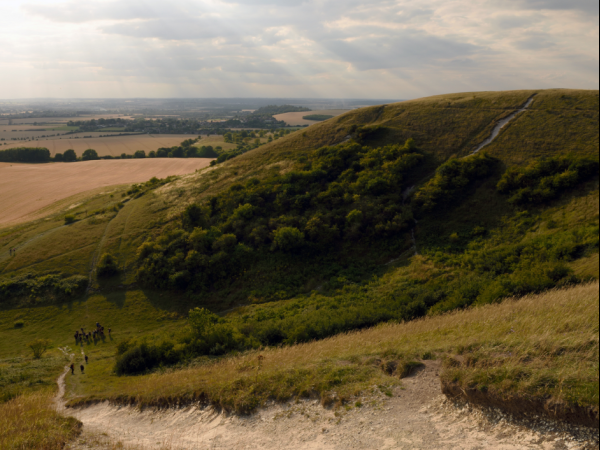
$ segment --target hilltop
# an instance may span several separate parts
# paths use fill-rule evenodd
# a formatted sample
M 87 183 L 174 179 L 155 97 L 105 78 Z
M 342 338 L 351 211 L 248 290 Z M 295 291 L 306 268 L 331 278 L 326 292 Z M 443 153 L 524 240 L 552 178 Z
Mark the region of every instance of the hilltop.
M 598 278 L 598 91 L 551 90 L 451 94 L 350 111 L 191 174 L 127 186 L 116 186 L 86 198 L 67 199 L 44 218 L 0 230 L 0 356 L 6 358 L 24 354 L 28 339 L 50 337 L 60 346 L 72 341 L 71 333 L 86 321 L 109 323 L 119 332 L 116 341 L 88 349 L 103 362 L 91 370 L 95 381 L 84 379 L 67 384 L 71 394 L 91 398 L 148 400 L 128 384 L 129 377 L 110 375 L 143 374 L 165 367 L 212 364 L 213 360 L 262 348 L 307 343 L 386 322 L 406 322 L 472 307 L 500 303 L 505 299 L 585 283 Z M 599 341 L 592 339 L 586 349 L 573 350 L 582 361 L 574 397 L 564 398 L 552 390 L 560 381 L 560 372 L 545 373 L 536 362 L 524 361 L 519 383 L 500 388 L 516 395 L 522 387 L 531 396 L 550 396 L 565 405 L 597 405 L 597 381 L 589 381 L 590 355 L 597 351 Z M 285 380 L 292 391 L 280 392 L 282 399 L 305 394 L 326 397 L 337 388 L 329 382 L 341 376 L 350 387 L 345 401 L 360 393 L 369 368 L 357 370 L 356 376 L 328 368 L 311 373 L 317 387 L 306 392 L 294 377 Z M 238 391 L 219 391 L 223 407 L 247 413 L 279 393 L 258 393 L 246 377 Z M 499 122 L 518 111 L 532 99 L 526 111 L 517 114 L 482 152 L 473 153 Z M 406 364 L 438 355 L 438 345 L 419 355 L 397 354 L 392 360 Z M 471 387 L 500 382 L 457 376 L 456 381 Z M 474 357 L 483 362 L 498 349 L 483 348 Z M 441 353 L 477 353 L 477 348 L 452 348 Z M 550 390 L 537 389 L 546 378 Z M 184 389 L 172 395 L 193 395 Z M 554 349 L 554 336 L 547 343 Z

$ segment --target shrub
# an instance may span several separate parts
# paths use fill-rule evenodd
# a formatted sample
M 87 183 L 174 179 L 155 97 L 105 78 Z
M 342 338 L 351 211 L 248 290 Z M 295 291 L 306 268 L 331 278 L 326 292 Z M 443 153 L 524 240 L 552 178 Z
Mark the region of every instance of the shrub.
M 452 159 L 440 166 L 437 170 L 434 178 L 417 191 L 413 200 L 413 204 L 416 210 L 420 212 L 430 211 L 439 204 L 446 204 L 457 199 L 462 192 L 473 182 L 489 175 L 493 166 L 497 164 L 498 160 L 489 156 L 484 152 L 466 158 L 460 159 Z
M 203 145 L 197 153 L 198 158 L 216 158 L 220 155 L 209 145 L 205 146 Z
M 25 322 L 21 319 L 14 321 L 14 328 L 23 328 L 25 326 Z
M 119 268 L 116 260 L 113 255 L 106 253 L 102 255 L 102 256 L 97 267 L 97 272 L 98 276 L 102 277 L 106 277 L 115 275 L 119 272 Z
M 305 243 L 305 236 L 301 231 L 294 227 L 284 227 L 275 231 L 273 241 L 273 245 L 274 249 L 278 249 L 285 252 L 292 252 L 301 249 Z
M 141 158 L 146 158 L 146 154 L 144 150 L 139 150 L 135 152 L 133 156 L 134 158 L 143 159 Z
M 539 204 L 553 199 L 559 196 L 562 192 L 572 188 L 583 181 L 598 173 L 599 161 L 570 155 L 550 158 L 544 158 L 534 161 L 524 168 L 511 168 L 505 172 L 497 185 L 498 191 L 509 196 L 509 202 L 519 205 L 530 204 Z
M 51 345 L 51 341 L 47 339 L 37 339 L 27 344 L 27 346 L 32 350 L 34 359 L 40 359 L 47 351 Z
M 64 216 L 64 223 L 67 224 L 71 224 L 75 222 L 76 220 L 76 219 L 75 215 L 69 214 Z

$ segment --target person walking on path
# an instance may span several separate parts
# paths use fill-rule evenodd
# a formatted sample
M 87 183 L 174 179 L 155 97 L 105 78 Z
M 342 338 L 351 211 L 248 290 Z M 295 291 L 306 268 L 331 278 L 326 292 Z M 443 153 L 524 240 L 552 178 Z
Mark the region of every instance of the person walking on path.
M 82 374 L 84 374 L 84 365 L 80 365 L 80 369 Z
M 88 363 L 88 355 L 85 355 L 85 361 L 87 365 Z
M 74 374 L 74 365 L 75 364 L 71 363 L 70 367 L 72 374 L 73 376 Z

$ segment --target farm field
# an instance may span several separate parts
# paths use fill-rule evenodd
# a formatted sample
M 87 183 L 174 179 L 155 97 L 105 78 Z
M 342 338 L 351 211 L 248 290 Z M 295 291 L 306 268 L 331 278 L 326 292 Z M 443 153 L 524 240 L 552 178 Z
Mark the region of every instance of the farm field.
M 318 110 L 320 111 L 300 112 L 296 112 L 281 114 L 274 116 L 275 120 L 284 121 L 289 125 L 294 126 L 307 125 L 311 125 L 319 122 L 308 120 L 304 120 L 303 117 L 309 115 L 328 115 L 336 117 L 341 115 L 351 110 Z
M 59 117 L 33 118 L 12 119 L 12 125 L 41 123 L 45 125 L 48 124 L 64 124 L 71 120 L 78 121 L 98 120 L 102 118 L 107 119 L 117 118 L 128 119 L 134 119 L 130 116 L 121 114 L 100 114 L 96 115 L 74 116 Z M 8 119 L 0 119 L 0 126 L 8 125 L 9 121 Z
M 172 175 L 181 175 L 207 167 L 211 159 L 143 159 L 88 161 L 73 163 L 29 164 L 0 164 L 0 198 L 4 199 L 0 215 L 0 225 L 6 225 L 36 218 L 36 212 L 54 203 L 80 193 L 114 185 L 144 182 L 153 177 L 162 178 Z
M 138 150 L 143 150 L 147 152 L 163 147 L 170 147 L 178 145 L 184 140 L 197 137 L 193 135 L 140 135 L 118 136 L 83 138 L 75 138 L 75 135 L 70 135 L 70 137 L 61 139 L 53 138 L 34 141 L 36 147 L 41 147 L 48 148 L 51 154 L 62 153 L 69 149 L 73 149 L 79 156 L 87 149 L 93 148 L 97 151 L 99 156 L 120 156 L 122 153 L 131 154 Z M 23 141 L 12 141 L 0 148 L 5 149 L 25 146 Z M 95 133 L 87 132 L 81 135 L 93 135 Z M 96 133 L 98 136 L 104 133 Z M 29 144 L 26 146 L 33 146 Z
M 6 140 L 1 143 L 12 143 L 11 138 L 23 139 L 21 138 L 38 139 L 44 137 L 52 137 L 65 135 L 67 132 L 75 130 L 77 127 L 69 127 L 63 124 L 55 124 L 46 126 L 22 125 L 0 125 L 0 139 Z

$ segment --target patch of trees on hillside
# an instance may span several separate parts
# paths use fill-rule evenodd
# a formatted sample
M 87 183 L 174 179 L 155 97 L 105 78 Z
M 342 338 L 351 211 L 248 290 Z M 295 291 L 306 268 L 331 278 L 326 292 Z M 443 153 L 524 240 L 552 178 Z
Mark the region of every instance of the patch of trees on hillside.
M 262 107 L 256 110 L 253 114 L 258 115 L 275 115 L 294 112 L 308 112 L 312 110 L 305 107 L 301 107 L 290 105 L 279 105 L 281 106 L 273 105 L 267 105 L 269 106 Z

